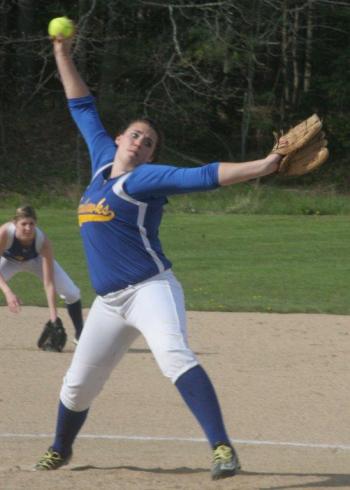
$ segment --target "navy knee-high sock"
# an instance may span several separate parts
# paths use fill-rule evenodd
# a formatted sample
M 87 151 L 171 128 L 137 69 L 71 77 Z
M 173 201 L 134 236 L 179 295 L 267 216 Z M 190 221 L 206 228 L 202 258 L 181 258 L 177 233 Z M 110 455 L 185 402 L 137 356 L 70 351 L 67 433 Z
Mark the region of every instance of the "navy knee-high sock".
M 75 329 L 75 336 L 77 340 L 78 340 L 81 334 L 81 332 L 83 328 L 83 322 L 82 309 L 81 300 L 79 300 L 74 303 L 70 304 L 66 304 L 67 310 Z
M 225 443 L 230 445 L 230 440 L 226 432 L 218 400 L 213 386 L 208 376 L 202 367 L 198 365 L 186 372 L 176 381 L 175 385 L 178 389 L 184 400 L 198 421 L 205 433 L 212 448 L 219 442 Z
M 59 452 L 63 458 L 67 456 L 71 453 L 73 443 L 78 433 L 85 421 L 88 413 L 88 409 L 80 412 L 75 412 L 65 407 L 60 400 L 59 404 L 57 420 L 55 440 L 52 446 L 53 450 Z

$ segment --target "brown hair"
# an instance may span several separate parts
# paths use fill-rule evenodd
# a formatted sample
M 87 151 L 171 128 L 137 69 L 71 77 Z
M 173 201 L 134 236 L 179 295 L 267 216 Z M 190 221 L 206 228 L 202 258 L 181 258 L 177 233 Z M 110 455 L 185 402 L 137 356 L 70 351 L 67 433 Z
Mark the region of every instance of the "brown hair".
M 33 207 L 29 205 L 25 205 L 17 208 L 15 213 L 14 220 L 16 222 L 22 219 L 27 218 L 32 218 L 36 223 L 37 219 L 37 216 L 35 211 Z
M 124 133 L 132 124 L 139 122 L 147 124 L 151 128 L 156 132 L 157 136 L 157 140 L 154 151 L 152 161 L 156 161 L 159 157 L 160 152 L 164 141 L 164 136 L 162 131 L 156 121 L 151 118 L 144 116 L 140 116 L 142 117 L 137 117 L 131 120 L 125 125 L 121 128 L 120 133 Z

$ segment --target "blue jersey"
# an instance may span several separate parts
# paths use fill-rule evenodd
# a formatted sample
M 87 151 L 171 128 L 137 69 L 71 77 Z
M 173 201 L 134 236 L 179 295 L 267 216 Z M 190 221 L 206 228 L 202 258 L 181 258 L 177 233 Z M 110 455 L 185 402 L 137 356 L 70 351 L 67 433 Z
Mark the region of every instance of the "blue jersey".
M 71 114 L 84 138 L 90 154 L 92 174 L 92 179 L 81 200 L 78 211 L 78 218 L 92 284 L 98 295 L 104 295 L 143 281 L 171 267 L 171 263 L 164 254 L 159 239 L 159 228 L 168 195 L 213 189 L 218 187 L 218 162 L 194 168 L 181 168 L 163 164 L 143 163 L 131 171 L 116 178 L 109 178 L 115 155 L 118 148 L 114 141 L 104 128 L 97 113 L 93 96 L 87 96 L 68 100 Z

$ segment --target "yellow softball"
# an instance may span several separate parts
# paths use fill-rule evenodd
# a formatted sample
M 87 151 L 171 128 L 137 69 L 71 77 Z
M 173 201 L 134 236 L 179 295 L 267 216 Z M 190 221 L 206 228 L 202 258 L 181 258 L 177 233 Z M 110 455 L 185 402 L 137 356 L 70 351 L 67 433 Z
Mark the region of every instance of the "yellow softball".
M 55 37 L 59 35 L 63 36 L 64 38 L 68 38 L 72 36 L 74 33 L 74 25 L 72 21 L 68 18 L 64 16 L 63 17 L 59 17 L 52 19 L 49 23 L 48 28 L 48 32 L 51 37 Z

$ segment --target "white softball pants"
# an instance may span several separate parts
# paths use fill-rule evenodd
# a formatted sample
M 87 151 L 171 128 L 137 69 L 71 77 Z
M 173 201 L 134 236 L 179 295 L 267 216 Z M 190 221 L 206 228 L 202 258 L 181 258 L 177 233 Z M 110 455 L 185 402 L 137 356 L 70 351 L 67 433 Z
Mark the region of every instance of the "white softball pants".
M 19 262 L 11 261 L 2 256 L 0 259 L 0 271 L 6 281 L 10 280 L 15 274 L 22 272 L 26 272 L 34 274 L 42 281 L 43 279 L 42 262 L 42 258 L 39 256 L 33 259 L 27 261 Z M 80 299 L 80 291 L 68 275 L 54 259 L 54 275 L 55 287 L 58 295 L 68 304 L 72 304 Z
M 111 372 L 138 336 L 142 334 L 146 340 L 163 374 L 175 383 L 180 376 L 198 363 L 194 354 L 190 349 L 187 342 L 186 315 L 182 287 L 171 271 L 166 271 L 147 280 L 119 291 L 102 296 L 97 296 L 90 310 L 70 366 L 64 378 L 60 395 L 60 399 L 67 408 L 74 411 L 83 411 L 90 407 L 92 401 L 102 389 Z

